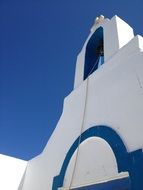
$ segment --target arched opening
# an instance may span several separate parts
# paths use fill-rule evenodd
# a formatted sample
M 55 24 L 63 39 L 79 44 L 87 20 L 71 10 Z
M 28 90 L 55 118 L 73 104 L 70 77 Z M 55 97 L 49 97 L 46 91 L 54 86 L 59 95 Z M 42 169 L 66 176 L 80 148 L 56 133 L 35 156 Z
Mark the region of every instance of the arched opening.
M 80 143 L 81 143 L 87 139 L 93 137 L 99 137 L 103 139 L 109 144 L 113 151 L 116 158 L 118 168 L 118 172 L 125 172 L 125 171 L 129 172 L 130 179 L 129 177 L 126 182 L 126 180 L 120 185 L 127 187 L 126 189 L 130 189 L 130 185 L 132 190 L 138 190 L 143 189 L 143 177 L 142 173 L 143 169 L 143 156 L 142 149 L 139 149 L 135 151 L 128 153 L 126 148 L 122 140 L 118 134 L 111 128 L 106 126 L 96 126 L 88 129 L 84 132 L 82 134 L 80 138 L 80 136 L 76 139 L 67 153 L 62 165 L 61 168 L 59 175 L 55 176 L 53 180 L 53 183 L 52 190 L 58 190 L 58 188 L 63 187 L 63 184 L 66 171 L 69 163 L 71 159 L 79 144 L 79 137 L 80 139 Z M 108 189 L 113 189 L 112 186 L 112 182 L 110 187 L 110 183 Z M 96 188 L 93 186 L 89 187 L 89 189 L 91 189 Z M 84 190 L 80 188 L 76 189 L 74 190 Z M 119 182 L 115 180 L 115 186 L 117 183 Z M 119 190 L 123 189 L 124 188 L 118 188 Z M 98 189 L 97 186 L 96 189 Z M 98 188 L 101 189 L 101 187 Z M 113 188 L 116 189 L 118 189 L 117 188 Z
M 81 136 L 81 140 L 80 143 L 81 143 L 87 139 L 93 137 L 99 137 L 103 139 L 109 144 L 113 151 L 117 161 L 118 167 L 118 171 L 126 171 L 126 169 L 124 167 L 127 162 L 127 156 L 126 158 L 127 152 L 126 148 L 121 139 L 116 132 L 112 129 L 108 127 L 104 126 L 95 126 L 97 127 L 92 127 L 85 131 Z M 71 159 L 79 144 L 79 139 L 80 137 L 78 137 L 74 142 L 68 152 L 63 162 L 63 164 L 61 168 L 60 173 L 59 175 L 54 177 L 53 181 L 53 185 L 52 190 L 58 190 L 59 187 L 63 187 L 63 183 L 66 171 L 69 163 Z M 123 155 L 123 159 L 122 157 Z
M 84 72 L 84 80 L 97 69 L 104 63 L 104 43 L 103 32 L 103 28 L 101 27 L 99 27 L 93 34 L 87 44 L 86 49 L 85 57 Z
M 93 184 L 110 179 L 113 177 L 118 176 L 118 171 L 116 159 L 114 154 L 111 148 L 107 142 L 103 139 L 99 137 L 90 137 L 86 139 L 79 146 L 79 151 L 78 158 L 76 161 L 77 150 L 76 150 L 71 158 L 67 168 L 66 171 L 64 179 L 63 188 L 68 189 L 69 187 L 74 188 L 80 187 L 84 186 L 88 184 Z M 75 162 L 76 162 L 76 166 L 74 171 Z

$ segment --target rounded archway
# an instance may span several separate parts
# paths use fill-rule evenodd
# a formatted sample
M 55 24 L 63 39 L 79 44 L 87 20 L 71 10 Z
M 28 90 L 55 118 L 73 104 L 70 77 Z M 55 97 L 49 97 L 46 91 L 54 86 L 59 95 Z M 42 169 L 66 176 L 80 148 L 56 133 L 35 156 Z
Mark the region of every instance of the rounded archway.
M 85 56 L 84 69 L 84 80 L 91 74 L 102 64 L 103 64 L 104 60 L 104 44 L 103 31 L 103 27 L 99 27 L 92 35 L 89 40 L 86 46 Z
M 118 171 L 126 171 L 122 169 L 122 166 L 124 166 L 124 162 L 127 162 L 126 157 L 124 157 L 125 160 L 122 159 L 122 155 L 126 155 L 127 153 L 126 147 L 125 146 L 118 134 L 111 128 L 106 126 L 96 126 L 88 129 L 80 135 L 82 136 L 80 137 L 78 137 L 72 145 L 67 154 L 65 158 L 62 166 L 59 175 L 54 177 L 52 190 L 58 190 L 58 188 L 63 186 L 63 183 L 66 171 L 70 161 L 79 144 L 79 138 L 81 138 L 80 141 L 80 143 L 91 137 L 99 137 L 103 139 L 109 144 L 113 151 L 117 161 L 118 167 Z
M 77 150 L 76 150 L 71 158 L 66 171 L 63 184 L 63 188 L 68 189 L 69 186 L 75 187 L 84 186 L 85 184 L 89 184 L 96 183 L 102 180 L 106 180 L 115 176 L 118 176 L 118 171 L 116 159 L 114 154 L 111 148 L 107 142 L 103 139 L 99 137 L 90 137 L 81 143 L 78 150 L 78 158 L 76 157 L 77 155 Z

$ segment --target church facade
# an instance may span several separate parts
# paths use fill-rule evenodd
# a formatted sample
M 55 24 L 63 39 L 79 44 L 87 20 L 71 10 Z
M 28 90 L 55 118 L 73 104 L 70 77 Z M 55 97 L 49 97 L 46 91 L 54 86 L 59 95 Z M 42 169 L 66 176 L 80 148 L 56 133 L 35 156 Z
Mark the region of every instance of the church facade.
M 26 165 L 20 180 L 18 181 L 19 185 L 18 190 L 67 190 L 71 189 L 76 190 L 109 190 L 113 189 L 120 190 L 139 190 L 143 189 L 143 101 L 143 39 L 140 35 L 134 36 L 133 29 L 125 22 L 117 16 L 110 19 L 105 19 L 102 15 L 95 22 L 86 41 L 77 58 L 75 76 L 74 89 L 64 100 L 63 111 L 58 123 L 51 137 L 42 153 L 26 163 Z

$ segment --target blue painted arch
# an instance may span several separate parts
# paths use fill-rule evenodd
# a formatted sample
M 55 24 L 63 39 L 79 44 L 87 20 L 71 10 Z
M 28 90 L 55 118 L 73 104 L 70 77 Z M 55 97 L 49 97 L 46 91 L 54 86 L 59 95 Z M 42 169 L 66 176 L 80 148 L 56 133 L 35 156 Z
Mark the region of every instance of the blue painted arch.
M 103 27 L 99 27 L 92 35 L 89 40 L 86 46 L 85 56 L 84 69 L 84 80 L 97 69 L 98 69 L 99 65 L 103 64 L 104 60 L 104 56 L 103 55 L 101 56 L 99 52 L 100 47 L 102 47 L 103 53 L 104 51 L 104 44 L 103 31 Z
M 112 128 L 105 126 L 96 126 L 88 129 L 79 136 L 74 142 L 70 148 L 65 158 L 60 171 L 59 175 L 54 177 L 53 182 L 52 190 L 59 190 L 57 189 L 63 186 L 63 185 L 65 174 L 69 163 L 71 159 L 79 144 L 79 139 L 81 143 L 91 137 L 99 137 L 103 139 L 109 144 L 113 151 L 116 158 L 117 163 L 118 167 L 118 172 L 121 172 L 128 171 L 130 176 L 132 190 L 139 190 L 143 189 L 143 154 L 141 149 L 138 150 L 130 153 L 128 153 L 126 148 L 122 140 L 118 134 Z

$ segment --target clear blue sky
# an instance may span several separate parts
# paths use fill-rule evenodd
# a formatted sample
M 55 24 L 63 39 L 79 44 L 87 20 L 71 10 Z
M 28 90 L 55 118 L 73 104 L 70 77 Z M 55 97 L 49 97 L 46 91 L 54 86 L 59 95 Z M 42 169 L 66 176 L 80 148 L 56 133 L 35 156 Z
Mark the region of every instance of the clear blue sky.
M 120 1 L 111 0 L 30 0 L 19 1 L 12 0 L 1 0 L 0 3 L 0 153 L 23 159 L 28 160 L 37 155 L 42 151 L 53 131 L 61 114 L 64 97 L 70 93 L 73 87 L 76 57 L 89 33 L 89 30 L 93 23 L 95 17 L 102 14 L 106 17 L 110 18 L 116 14 L 130 24 L 134 29 L 136 34 L 143 34 L 143 0 L 138 0 L 134 1 L 128 0 L 118 0 Z

